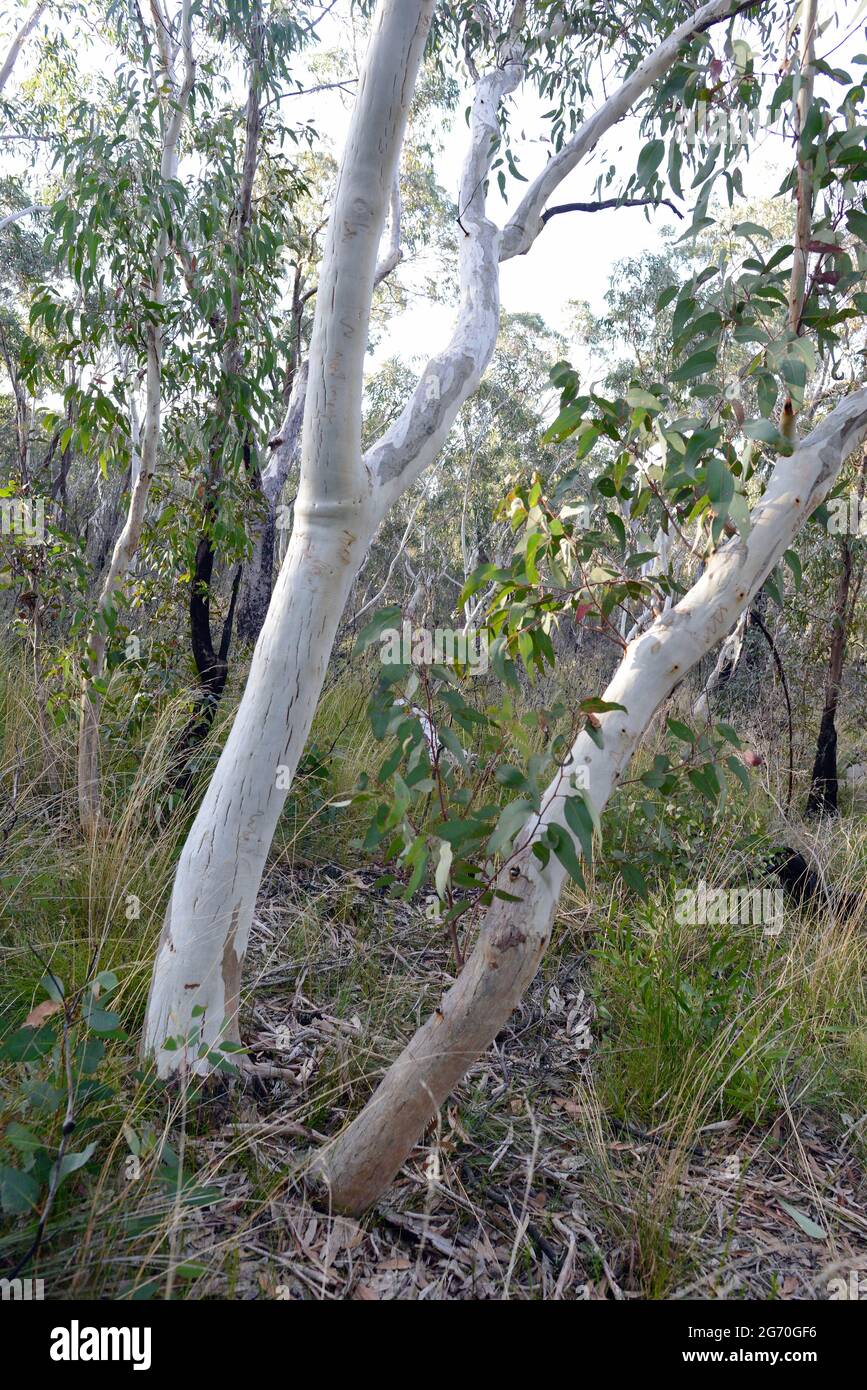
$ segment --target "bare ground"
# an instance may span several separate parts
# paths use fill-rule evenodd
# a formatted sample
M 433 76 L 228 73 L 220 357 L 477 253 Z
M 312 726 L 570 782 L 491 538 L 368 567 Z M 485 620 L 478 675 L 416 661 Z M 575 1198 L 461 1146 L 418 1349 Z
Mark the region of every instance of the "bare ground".
M 317 1210 L 301 1178 L 304 1158 L 356 1111 L 407 1034 L 449 981 L 448 955 L 417 907 L 386 902 L 368 874 L 308 865 L 271 875 L 257 915 L 250 955 L 251 988 L 245 1028 L 253 1074 L 244 1087 L 201 1103 L 189 1118 L 188 1140 L 201 1180 L 221 1189 L 224 1199 L 184 1216 L 178 1251 L 207 1270 L 196 1286 L 196 1297 L 362 1299 L 642 1298 L 809 1299 L 837 1297 L 867 1270 L 867 1185 L 853 1132 L 831 1133 L 828 1118 L 814 1113 L 782 1114 L 771 1128 L 748 1127 L 735 1117 L 711 1123 L 688 1135 L 646 1130 L 602 1113 L 592 1086 L 595 1015 L 583 948 L 593 929 L 586 912 L 565 913 L 560 941 L 508 1029 L 473 1069 L 379 1206 L 360 1223 Z

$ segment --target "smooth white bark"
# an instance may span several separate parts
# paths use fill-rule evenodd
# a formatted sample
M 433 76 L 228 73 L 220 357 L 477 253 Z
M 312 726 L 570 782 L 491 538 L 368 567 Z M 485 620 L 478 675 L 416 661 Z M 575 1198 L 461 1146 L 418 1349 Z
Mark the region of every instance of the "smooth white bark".
M 156 1055 L 162 1075 L 188 1062 L 201 1073 L 211 1070 L 208 1060 L 164 1050 L 166 1039 L 186 1036 L 194 1024 L 193 1007 L 205 1009 L 201 1035 L 211 1047 L 225 1039 L 238 1041 L 237 1015 L 241 969 L 264 862 L 291 779 L 304 748 L 338 624 L 364 544 L 345 527 L 334 528 L 309 507 L 300 510 L 254 657 L 257 680 L 248 684 L 247 693 L 183 851 L 166 914 L 148 1006 L 144 1047 Z
M 278 502 L 291 470 L 299 460 L 310 362 L 305 358 L 297 366 L 284 419 L 269 461 L 262 473 L 261 486 L 265 514 L 252 528 L 252 554 L 245 565 L 238 605 L 237 631 L 241 638 L 255 640 L 261 630 L 271 598 Z M 374 286 L 378 286 L 393 273 L 402 259 L 401 222 L 402 211 L 399 178 L 395 176 L 391 192 L 388 243 L 375 271 Z M 279 560 L 284 558 L 288 538 L 281 534 L 282 547 Z
M 513 46 L 501 54 L 501 65 L 478 81 L 471 110 L 469 150 L 463 167 L 459 195 L 459 266 L 461 301 L 454 333 L 447 347 L 429 361 L 407 405 L 383 437 L 366 452 L 364 463 L 376 481 L 375 502 L 379 518 L 437 457 L 462 404 L 475 390 L 494 351 L 499 325 L 499 263 L 501 232 L 486 214 L 486 181 L 499 139 L 498 113 L 502 99 L 519 85 L 523 74 L 521 49 Z
M 241 968 L 266 855 L 309 730 L 336 632 L 350 588 L 376 525 L 373 479 L 361 456 L 361 408 L 370 305 L 378 271 L 377 255 L 390 201 L 411 99 L 435 0 L 386 0 L 380 8 L 358 92 L 337 183 L 321 267 L 305 396 L 300 485 L 290 543 L 254 654 L 245 694 L 229 737 L 180 858 L 155 965 L 145 1027 L 144 1051 L 155 1055 L 162 1076 L 188 1065 L 202 1074 L 212 1069 L 208 1057 L 165 1048 L 166 1039 L 197 1033 L 210 1048 L 238 1037 L 237 1015 Z

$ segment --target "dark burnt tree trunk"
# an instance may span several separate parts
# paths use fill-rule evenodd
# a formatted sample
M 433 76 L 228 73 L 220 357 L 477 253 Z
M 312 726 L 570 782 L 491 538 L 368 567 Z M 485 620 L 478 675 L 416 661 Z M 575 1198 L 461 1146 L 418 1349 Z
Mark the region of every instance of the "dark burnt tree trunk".
M 261 125 L 260 90 L 262 51 L 262 19 L 257 5 L 251 35 L 252 52 L 246 106 L 244 158 L 235 209 L 234 260 L 230 299 L 223 328 L 224 344 L 213 429 L 208 450 L 207 474 L 204 484 L 204 516 L 196 551 L 189 607 L 191 649 L 199 681 L 199 692 L 196 706 L 178 741 L 172 785 L 186 793 L 193 782 L 192 753 L 206 736 L 214 720 L 227 680 L 229 652 L 242 573 L 240 565 L 234 575 L 229 606 L 218 647 L 214 647 L 210 610 L 215 553 L 213 537 L 219 517 L 224 450 L 235 429 L 235 437 L 241 439 L 244 471 L 255 487 L 259 479 L 249 420 L 236 403 L 236 390 L 242 369 L 241 343 L 243 279 L 249 233 L 253 214 L 253 186 L 258 160 Z
M 241 573 L 240 565 L 235 572 L 227 615 L 224 621 L 219 645 L 216 649 L 213 644 L 210 616 L 210 588 L 214 555 L 208 539 L 202 537 L 197 548 L 195 570 L 189 609 L 192 647 L 199 680 L 199 691 L 194 709 L 177 741 L 174 752 L 170 788 L 186 796 L 193 786 L 195 774 L 193 755 L 211 728 L 224 690 L 228 673 L 228 658 Z
M 848 538 L 841 542 L 841 560 L 834 605 L 828 666 L 826 673 L 824 703 L 805 814 L 809 817 L 836 814 L 838 809 L 837 741 L 836 721 L 848 632 L 861 584 L 863 567 L 857 578 L 853 577 L 853 546 Z M 859 492 L 863 490 L 863 477 Z
M 197 547 L 194 580 L 192 587 L 189 612 L 192 649 L 200 684 L 202 711 L 205 722 L 205 732 L 211 724 L 225 686 L 228 673 L 228 654 L 231 640 L 235 608 L 242 567 L 237 568 L 233 583 L 229 606 L 218 649 L 213 646 L 210 612 L 210 600 L 214 553 L 208 537 L 202 536 Z

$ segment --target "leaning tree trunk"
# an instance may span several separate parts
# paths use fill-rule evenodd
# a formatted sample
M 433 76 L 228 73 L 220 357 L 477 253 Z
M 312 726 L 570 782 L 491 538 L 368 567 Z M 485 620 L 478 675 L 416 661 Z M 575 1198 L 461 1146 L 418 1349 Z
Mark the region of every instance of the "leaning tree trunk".
M 708 653 L 749 604 L 810 513 L 828 492 L 845 459 L 867 434 L 867 388 L 846 399 L 789 458 L 779 461 L 762 500 L 754 510 L 748 538 L 731 538 L 713 557 L 682 601 L 631 644 L 603 699 L 626 707 L 600 715 L 602 748 L 584 732 L 577 737 L 569 761 L 546 790 L 541 815 L 525 828 L 520 850 L 496 885 L 521 901 L 495 899 L 487 914 L 476 946 L 458 979 L 385 1076 L 363 1111 L 316 1161 L 335 1209 L 360 1214 L 388 1186 L 436 1111 L 466 1071 L 502 1029 L 535 974 L 548 943 L 566 870 L 553 854 L 543 868 L 530 845 L 554 822 L 570 835 L 562 810 L 572 771 L 586 769 L 582 782 L 600 815 L 658 708 L 693 665 Z
M 460 310 L 448 348 L 430 360 L 399 418 L 364 455 L 360 446 L 363 373 L 378 249 L 417 72 L 435 0 L 382 0 L 358 91 L 329 223 L 316 302 L 303 433 L 300 486 L 289 549 L 260 635 L 235 723 L 180 858 L 155 965 L 142 1045 L 164 1077 L 191 1065 L 204 1075 L 221 1040 L 237 1037 L 238 981 L 267 852 L 315 710 L 331 644 L 357 568 L 385 513 L 437 457 L 462 404 L 477 387 L 495 347 L 499 318 L 499 262 L 528 251 L 545 226 L 545 205 L 554 189 L 677 60 L 685 40 L 732 15 L 737 0 L 710 0 L 670 33 L 552 156 L 502 231 L 486 215 L 486 186 L 501 139 L 499 117 L 503 100 L 523 79 L 526 51 L 520 35 L 521 4 L 494 67 L 477 80 L 470 116 L 470 145 L 461 176 L 459 254 Z M 192 1060 L 188 1048 L 164 1047 L 165 1039 L 196 1033 L 203 1047 Z

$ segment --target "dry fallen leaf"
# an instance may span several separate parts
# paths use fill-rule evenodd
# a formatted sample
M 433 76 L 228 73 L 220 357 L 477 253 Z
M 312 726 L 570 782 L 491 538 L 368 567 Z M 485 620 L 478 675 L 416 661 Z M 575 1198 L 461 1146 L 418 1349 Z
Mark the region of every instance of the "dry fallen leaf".
M 364 1240 L 364 1232 L 359 1223 L 348 1218 L 338 1216 L 334 1218 L 330 1234 L 326 1244 L 333 1254 L 343 1250 L 349 1250 L 357 1247 Z
M 30 1012 L 25 1020 L 24 1026 L 37 1028 L 51 1016 L 61 1010 L 62 1003 L 51 1000 L 45 1000 L 38 1005 Z

